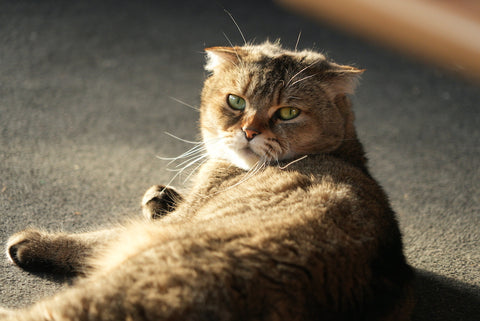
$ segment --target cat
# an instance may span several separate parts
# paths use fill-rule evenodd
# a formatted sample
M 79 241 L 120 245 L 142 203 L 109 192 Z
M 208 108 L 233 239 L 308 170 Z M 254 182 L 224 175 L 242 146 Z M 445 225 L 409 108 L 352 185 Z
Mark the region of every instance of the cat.
M 148 219 L 90 233 L 69 234 L 30 229 L 15 234 L 8 240 L 7 253 L 10 260 L 24 269 L 76 275 L 75 284 L 50 298 L 21 310 L 6 310 L 0 313 L 0 320 L 117 320 L 408 320 L 413 307 L 413 271 L 404 257 L 399 227 L 384 191 L 369 173 L 363 147 L 357 138 L 349 95 L 353 93 L 362 70 L 337 64 L 313 50 L 286 50 L 277 42 L 232 47 L 215 47 L 206 49 L 208 75 L 201 95 L 200 126 L 203 143 L 190 153 L 206 159 L 194 177 L 190 191 L 183 196 L 170 187 L 159 185 L 149 188 L 142 201 L 143 213 Z

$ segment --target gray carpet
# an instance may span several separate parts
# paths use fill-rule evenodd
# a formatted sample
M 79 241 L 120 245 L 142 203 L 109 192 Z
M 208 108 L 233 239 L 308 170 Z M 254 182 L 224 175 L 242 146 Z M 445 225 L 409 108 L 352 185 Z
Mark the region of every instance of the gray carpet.
M 204 76 L 202 51 L 203 47 L 243 43 L 240 35 L 223 8 L 228 9 L 235 17 L 248 40 L 282 39 L 283 44 L 293 48 L 301 30 L 300 48 L 317 48 L 339 62 L 367 69 L 354 100 L 359 134 L 367 149 L 372 171 L 388 192 L 401 224 L 408 258 L 418 272 L 417 289 L 418 301 L 413 320 L 480 320 L 480 174 L 480 87 L 439 69 L 426 65 L 290 12 L 270 2 L 250 1 L 190 1 L 0 1 L 0 237 L 4 242 L 10 234 L 32 225 L 54 230 L 79 231 L 106 225 L 130 215 L 140 215 L 139 201 L 142 194 L 151 184 L 167 182 L 173 175 L 156 156 L 176 156 L 189 145 L 163 133 L 168 132 L 188 140 L 196 140 L 197 112 L 170 97 L 194 106 L 199 104 L 199 94 Z M 3 256 L 0 260 L 0 305 L 11 307 L 24 306 L 65 286 L 64 280 L 46 275 L 30 274 L 10 265 Z

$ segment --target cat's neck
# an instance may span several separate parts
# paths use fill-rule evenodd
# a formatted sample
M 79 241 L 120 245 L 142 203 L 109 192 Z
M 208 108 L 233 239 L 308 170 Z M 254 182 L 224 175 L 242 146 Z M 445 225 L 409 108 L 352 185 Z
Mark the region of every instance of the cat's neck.
M 360 169 L 366 173 L 368 173 L 367 163 L 367 159 L 364 152 L 363 145 L 356 138 L 351 138 L 347 139 L 341 144 L 339 148 L 329 154 L 346 162 L 351 164 Z
M 344 139 L 338 148 L 328 154 L 350 163 L 368 174 L 367 161 L 363 146 L 358 139 L 354 124 L 354 115 L 351 109 L 351 100 L 345 95 L 338 95 L 335 99 L 335 104 L 342 115 L 345 122 L 344 135 Z

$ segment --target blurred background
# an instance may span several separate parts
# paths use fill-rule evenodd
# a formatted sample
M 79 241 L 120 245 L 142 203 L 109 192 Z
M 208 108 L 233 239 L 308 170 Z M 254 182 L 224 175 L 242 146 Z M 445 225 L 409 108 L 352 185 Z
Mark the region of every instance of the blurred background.
M 476 0 L 341 0 L 334 1 L 322 0 L 276 0 L 286 6 L 312 17 L 316 17 L 340 28 L 366 38 L 392 47 L 404 53 L 421 59 L 425 62 L 435 63 L 444 68 L 461 73 L 478 81 L 480 80 L 480 2 Z

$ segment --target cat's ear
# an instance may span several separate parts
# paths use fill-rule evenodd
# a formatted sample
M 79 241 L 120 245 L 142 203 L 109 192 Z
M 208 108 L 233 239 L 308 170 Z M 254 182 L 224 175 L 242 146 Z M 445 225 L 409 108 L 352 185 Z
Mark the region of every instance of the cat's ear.
M 240 47 L 212 47 L 210 48 L 206 48 L 205 50 L 207 54 L 207 59 L 205 67 L 206 70 L 213 72 L 217 69 L 222 66 L 231 65 L 236 65 L 240 61 L 242 53 Z
M 324 74 L 328 79 L 331 84 L 331 90 L 334 96 L 341 94 L 353 94 L 358 83 L 361 75 L 366 69 L 358 69 L 354 67 L 345 65 L 339 65 L 331 62 L 331 68 L 327 70 Z

